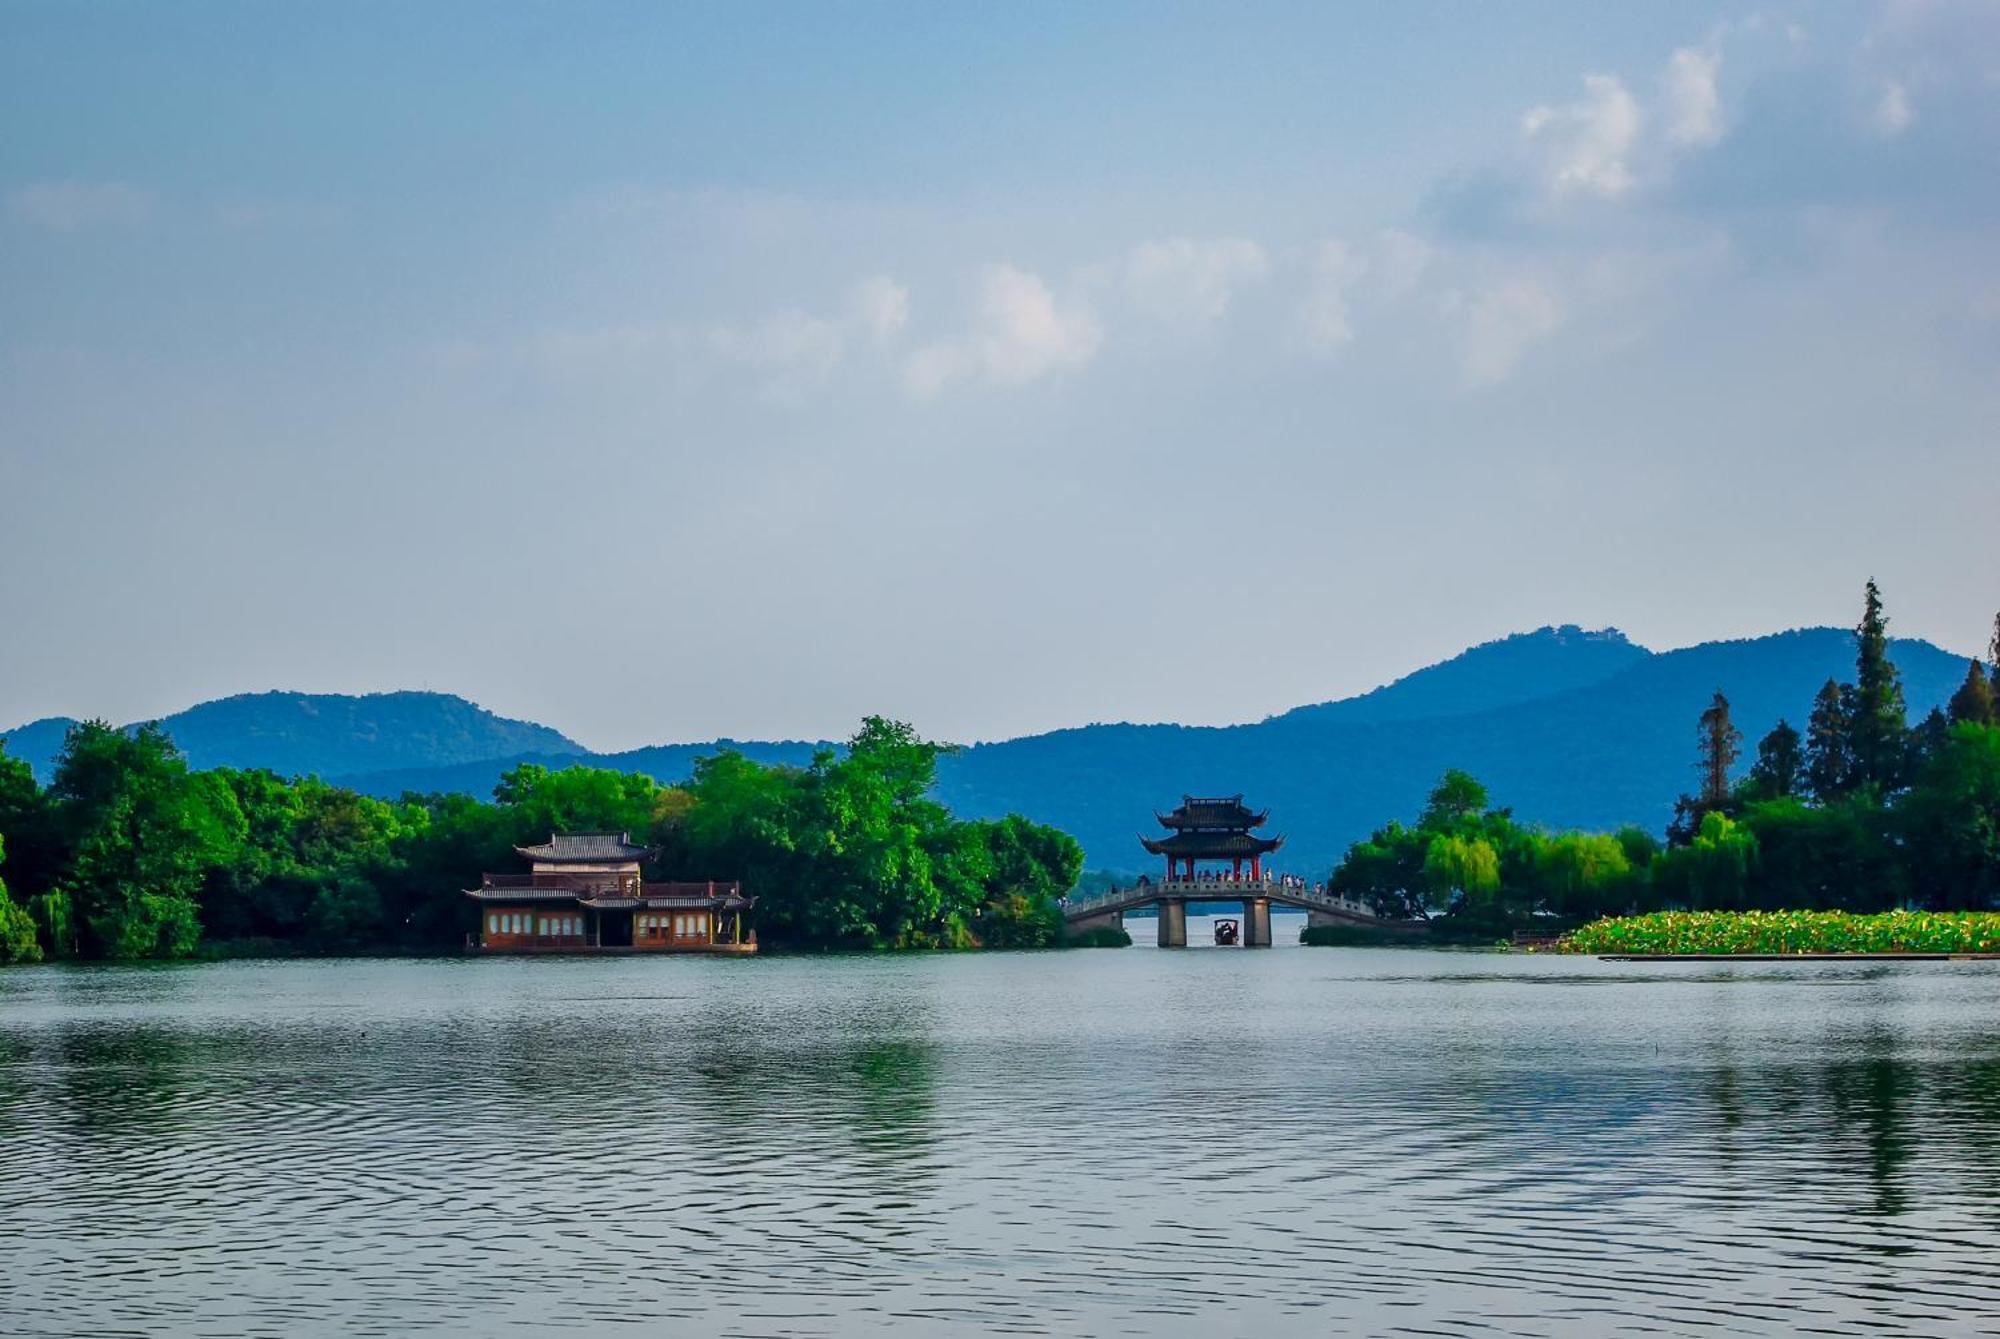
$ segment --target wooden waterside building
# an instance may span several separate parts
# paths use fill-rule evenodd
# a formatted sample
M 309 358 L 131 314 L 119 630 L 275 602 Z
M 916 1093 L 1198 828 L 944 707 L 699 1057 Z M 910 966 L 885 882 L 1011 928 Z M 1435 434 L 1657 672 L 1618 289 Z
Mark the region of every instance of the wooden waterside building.
M 627 833 L 552 833 L 549 842 L 515 848 L 531 863 L 530 873 L 483 874 L 480 887 L 464 891 L 480 908 L 479 929 L 468 938 L 468 949 L 485 953 L 620 953 L 671 952 L 755 953 L 756 932 L 746 919 L 756 904 L 735 882 L 646 882 L 640 864 L 654 852 L 631 842 Z

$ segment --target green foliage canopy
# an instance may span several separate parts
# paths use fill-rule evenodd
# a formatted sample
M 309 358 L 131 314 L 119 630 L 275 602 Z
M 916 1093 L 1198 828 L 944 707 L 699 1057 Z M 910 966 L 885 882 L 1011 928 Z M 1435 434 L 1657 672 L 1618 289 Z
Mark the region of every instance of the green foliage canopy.
M 923 740 L 907 725 L 871 716 L 842 752 L 824 751 L 806 769 L 762 766 L 731 752 L 702 760 L 690 785 L 666 788 L 648 777 L 585 767 L 518 766 L 503 776 L 490 804 L 451 794 L 380 801 L 313 778 L 286 779 L 261 769 L 194 772 L 157 727 L 121 731 L 95 721 L 72 729 L 48 790 L 40 792 L 24 766 L 0 753 L 0 829 L 9 844 L 35 852 L 25 909 L 0 889 L 0 961 L 49 954 L 85 958 L 179 957 L 194 952 L 202 937 L 256 948 L 319 952 L 446 948 L 457 945 L 472 916 L 461 891 L 481 872 L 518 864 L 514 848 L 565 830 L 625 831 L 659 852 L 652 876 L 741 882 L 760 899 L 760 937 L 785 946 L 842 948 L 1037 947 L 1057 942 L 1062 926 L 1059 902 L 1080 874 L 1082 850 L 1069 835 L 1017 817 L 962 822 L 929 796 L 943 745 Z

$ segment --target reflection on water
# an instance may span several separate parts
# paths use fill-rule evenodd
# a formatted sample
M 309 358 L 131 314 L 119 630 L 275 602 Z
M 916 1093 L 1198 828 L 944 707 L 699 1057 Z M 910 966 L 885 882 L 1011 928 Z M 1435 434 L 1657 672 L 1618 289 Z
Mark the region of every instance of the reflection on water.
M 1999 969 L 1986 964 L 1639 966 L 1522 956 L 1295 949 L 838 959 L 358 962 L 18 970 L 0 974 L 0 1311 L 6 1334 L 856 1334 L 860 1333 L 1221 1334 L 1980 1333 L 2000 1327 Z

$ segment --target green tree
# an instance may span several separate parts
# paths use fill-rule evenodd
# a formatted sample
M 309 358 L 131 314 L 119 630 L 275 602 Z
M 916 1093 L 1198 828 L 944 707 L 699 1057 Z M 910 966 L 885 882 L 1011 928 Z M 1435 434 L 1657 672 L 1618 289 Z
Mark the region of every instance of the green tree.
M 1705 814 L 1690 844 L 1667 852 L 1654 865 L 1654 877 L 1664 897 L 1691 909 L 1739 909 L 1747 905 L 1757 848 L 1755 837 L 1722 812 Z
M 1993 682 L 1986 665 L 1976 659 L 1969 662 L 1965 680 L 1952 696 L 1948 705 L 1948 716 L 1951 724 L 2000 725 L 2000 714 L 1996 714 L 1996 696 Z
M 1857 627 L 1857 669 L 1849 727 L 1849 746 L 1857 783 L 1892 790 L 1901 783 L 1909 751 L 1905 701 L 1898 670 L 1889 657 L 1886 617 L 1876 583 L 1870 578 L 1865 587 L 1863 616 Z
M 1337 895 L 1369 905 L 1381 916 L 1394 919 L 1429 920 L 1444 904 L 1433 905 L 1424 870 L 1430 833 L 1393 821 L 1350 847 L 1329 877 L 1328 886 Z
M 1425 808 L 1418 821 L 1418 826 L 1428 831 L 1449 831 L 1484 813 L 1490 805 L 1488 789 L 1470 774 L 1458 769 L 1448 769 L 1429 795 Z
M 42 955 L 35 924 L 28 912 L 11 899 L 5 881 L 0 881 L 0 963 L 40 961 Z M 0 834 L 0 864 L 5 862 L 4 834 Z
M 986 873 L 977 892 L 979 900 L 972 927 L 979 943 L 986 948 L 1038 948 L 1056 941 L 1063 929 L 1059 899 L 1074 885 L 1082 869 L 1084 855 L 1080 844 L 1068 834 L 1012 814 L 997 821 L 957 825 L 982 841 L 987 856 Z
M 1543 905 L 1557 915 L 1579 918 L 1592 918 L 1631 910 L 1636 876 L 1624 845 L 1611 834 L 1571 832 L 1558 835 L 1539 845 L 1536 855 Z
M 1448 904 L 1461 899 L 1470 905 L 1485 902 L 1499 892 L 1501 885 L 1499 852 L 1483 838 L 1436 832 L 1426 844 L 1422 874 L 1434 901 Z
M 1732 723 L 1728 698 L 1717 688 L 1708 707 L 1699 717 L 1697 770 L 1700 781 L 1698 800 L 1705 809 L 1720 809 L 1728 803 L 1730 796 L 1730 771 L 1740 756 L 1741 732 Z
M 17 898 L 32 901 L 50 890 L 64 862 L 64 846 L 54 824 L 53 811 L 48 795 L 37 783 L 32 770 L 25 761 L 6 755 L 6 742 L 0 739 L 0 834 L 4 834 L 8 844 L 9 878 Z
M 1800 791 L 1805 779 L 1805 747 L 1801 734 L 1782 717 L 1758 744 L 1757 757 L 1750 770 L 1749 778 L 1759 798 L 1779 798 L 1792 796 Z
M 1857 765 L 1851 748 L 1852 722 L 1854 711 L 1852 689 L 1829 679 L 1817 693 L 1809 716 L 1805 742 L 1805 772 L 1807 787 L 1813 797 L 1823 803 L 1834 801 L 1852 790 L 1857 781 Z
M 1647 870 L 1662 851 L 1661 843 L 1650 833 L 1635 825 L 1627 825 L 1618 829 L 1614 835 L 1629 865 L 1636 874 Z
M 1866 791 L 1828 805 L 1812 806 L 1792 797 L 1753 803 L 1740 820 L 1757 844 L 1753 877 L 1741 903 L 1742 908 L 1768 910 L 1792 908 L 1870 912 L 1888 909 L 1900 904 L 1907 883 L 1891 833 L 1890 815 L 1874 793 Z
M 227 862 L 242 836 L 242 820 L 227 790 L 208 777 L 193 775 L 162 730 L 150 724 L 128 734 L 96 720 L 72 728 L 57 762 L 50 793 L 70 855 L 56 886 L 84 957 L 183 957 L 199 941 L 198 895 L 211 868 Z
M 1902 774 L 1906 780 L 1918 774 L 1926 760 L 1942 751 L 1949 741 L 1951 724 L 1944 710 L 1934 706 L 1919 723 L 1906 735 L 1906 757 Z
M 1996 699 L 1996 709 L 2000 711 L 2000 613 L 1995 613 L 1994 630 L 1989 642 L 1987 658 L 1990 669 L 1990 675 Z
M 2000 728 L 1967 723 L 1952 727 L 1948 743 L 1928 760 L 1918 783 L 1897 807 L 1899 834 L 1911 868 L 1911 882 L 1929 907 L 1938 910 L 1990 909 L 2000 904 Z

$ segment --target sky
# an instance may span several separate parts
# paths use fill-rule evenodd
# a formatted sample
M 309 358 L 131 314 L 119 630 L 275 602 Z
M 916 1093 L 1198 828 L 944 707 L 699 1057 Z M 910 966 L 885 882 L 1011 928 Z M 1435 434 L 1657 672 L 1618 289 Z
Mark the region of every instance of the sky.
M 596 749 L 716 737 L 842 737 L 873 711 L 962 742 L 1102 720 L 1239 721 L 1364 690 L 1478 642 L 1551 623 L 1614 625 L 1654 648 L 1856 619 L 1862 582 L 1879 580 L 1897 633 L 1981 651 L 2000 590 L 2000 4 L 1315 4 L 50 4 L 0 0 L 0 727 L 53 714 L 137 720 L 235 691 L 435 689 L 556 726 Z

